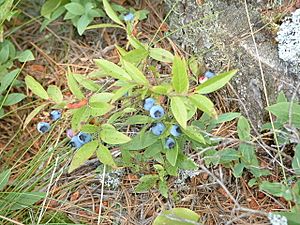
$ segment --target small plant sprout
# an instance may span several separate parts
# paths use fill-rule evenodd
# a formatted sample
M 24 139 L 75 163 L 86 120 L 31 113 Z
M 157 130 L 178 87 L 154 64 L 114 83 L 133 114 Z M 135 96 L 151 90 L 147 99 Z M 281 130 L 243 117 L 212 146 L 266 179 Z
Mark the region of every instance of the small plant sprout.
M 150 109 L 154 106 L 155 102 L 155 99 L 151 98 L 147 98 L 146 100 L 145 98 L 144 104 L 144 108 L 146 111 L 150 111 Z
M 165 113 L 163 108 L 161 106 L 157 105 L 155 106 L 153 106 L 150 110 L 150 116 L 155 119 L 159 119 L 164 116 L 164 112 Z
M 46 122 L 39 122 L 37 125 L 37 130 L 41 133 L 43 134 L 44 133 L 48 132 L 50 129 L 50 124 Z
M 86 133 L 81 132 L 77 135 L 78 137 L 78 139 L 80 143 L 85 144 L 91 141 L 92 139 L 91 135 L 90 135 Z
M 168 139 L 167 137 L 165 144 L 165 148 L 170 149 L 174 148 L 176 144 L 173 138 L 169 137 Z
M 134 14 L 130 12 L 130 13 L 127 14 L 123 17 L 124 21 L 132 21 L 134 18 Z
M 180 136 L 182 132 L 181 131 L 180 127 L 177 125 L 172 125 L 170 132 L 172 136 L 173 135 L 175 137 L 176 137 Z
M 158 136 L 162 134 L 163 133 L 165 129 L 165 125 L 162 123 L 159 123 L 155 124 L 155 125 L 151 127 L 151 130 L 153 134 Z
M 61 118 L 62 114 L 61 111 L 57 110 L 54 110 L 50 112 L 50 116 L 51 120 L 56 121 Z
M 73 136 L 71 139 L 71 141 L 69 143 L 72 148 L 76 148 L 77 149 L 81 147 L 84 143 L 83 143 L 79 140 L 78 136 Z

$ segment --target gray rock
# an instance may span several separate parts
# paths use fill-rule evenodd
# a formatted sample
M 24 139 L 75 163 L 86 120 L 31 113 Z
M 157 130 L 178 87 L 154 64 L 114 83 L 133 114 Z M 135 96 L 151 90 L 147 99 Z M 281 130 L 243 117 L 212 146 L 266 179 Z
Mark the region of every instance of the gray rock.
M 266 102 L 262 77 L 259 62 L 261 61 L 268 98 L 271 103 L 275 101 L 278 92 L 282 90 L 286 93 L 288 97 L 292 96 L 299 81 L 298 75 L 300 70 L 284 62 L 278 57 L 277 44 L 275 38 L 262 22 L 261 15 L 259 11 L 260 7 L 266 6 L 266 1 L 247 1 L 250 21 L 253 28 L 258 54 L 250 31 L 247 13 L 245 7 L 244 1 L 234 0 L 207 0 L 202 4 L 194 0 L 181 0 L 170 15 L 169 22 L 171 30 L 177 30 L 172 36 L 173 40 L 189 53 L 203 57 L 206 67 L 216 72 L 221 72 L 230 69 L 238 69 L 239 71 L 231 83 L 239 98 L 238 105 L 241 111 L 247 115 L 256 129 L 264 122 Z M 221 94 L 226 98 L 235 99 L 237 98 L 230 89 L 222 89 Z M 170 10 L 174 5 L 176 1 L 166 0 L 166 5 Z M 282 2 L 277 0 L 276 5 Z

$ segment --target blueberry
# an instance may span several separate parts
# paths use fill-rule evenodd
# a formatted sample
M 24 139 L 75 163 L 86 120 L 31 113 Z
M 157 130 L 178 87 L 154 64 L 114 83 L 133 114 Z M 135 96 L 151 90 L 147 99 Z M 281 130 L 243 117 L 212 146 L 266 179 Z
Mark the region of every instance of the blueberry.
M 153 134 L 158 136 L 162 134 L 163 133 L 165 129 L 165 125 L 162 123 L 157 123 L 156 125 L 151 127 L 151 130 Z
M 206 71 L 204 75 L 205 77 L 209 79 L 215 76 L 215 73 L 211 71 Z
M 170 137 L 166 139 L 165 144 L 165 148 L 170 149 L 174 148 L 176 144 L 173 138 Z
M 60 111 L 58 110 L 54 110 L 50 112 L 50 116 L 51 120 L 55 121 L 61 118 L 61 114 L 62 115 Z
M 90 135 L 86 133 L 80 132 L 77 136 L 80 143 L 84 144 L 90 142 L 92 139 L 91 135 Z
M 161 119 L 159 118 L 163 117 L 164 113 L 164 110 L 161 106 L 157 105 L 155 106 L 153 106 L 150 110 L 150 116 L 155 119 Z
M 41 133 L 45 133 L 49 131 L 50 129 L 50 124 L 46 122 L 39 122 L 37 125 L 37 130 Z
M 180 136 L 182 132 L 181 131 L 180 127 L 177 125 L 172 125 L 170 132 L 174 137 L 176 137 Z
M 145 98 L 144 105 L 144 109 L 148 111 L 153 107 L 155 103 L 155 99 L 151 98 L 147 98 L 146 100 Z
M 81 147 L 84 143 L 83 143 L 79 140 L 78 136 L 73 136 L 71 139 L 71 141 L 69 143 L 72 148 L 76 148 L 76 149 Z
M 133 13 L 129 13 L 123 17 L 124 21 L 132 21 L 134 18 L 134 14 Z

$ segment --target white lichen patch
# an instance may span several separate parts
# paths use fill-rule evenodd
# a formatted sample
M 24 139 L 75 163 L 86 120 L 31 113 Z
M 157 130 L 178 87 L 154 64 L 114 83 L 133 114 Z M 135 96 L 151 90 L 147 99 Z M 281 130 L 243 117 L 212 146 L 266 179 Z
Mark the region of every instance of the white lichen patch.
M 292 15 L 286 18 L 285 19 L 281 25 L 277 34 L 278 47 L 279 57 L 283 60 L 293 65 L 299 64 L 300 62 L 300 9 L 297 9 L 296 11 L 292 13 Z
M 200 174 L 200 171 L 198 170 L 186 170 L 180 169 L 178 173 L 178 177 L 175 181 L 175 186 L 182 186 L 186 185 L 186 180 L 189 179 L 190 179 Z
M 118 169 L 109 172 L 105 174 L 104 181 L 104 187 L 114 190 L 115 190 L 121 185 L 122 179 L 123 174 L 124 176 L 125 171 L 124 169 Z M 101 173 L 99 173 L 97 178 L 101 180 L 103 179 L 103 174 Z
M 279 215 L 277 214 L 269 213 L 268 216 L 269 222 L 270 220 L 271 225 L 288 225 L 288 222 L 286 217 L 284 216 Z

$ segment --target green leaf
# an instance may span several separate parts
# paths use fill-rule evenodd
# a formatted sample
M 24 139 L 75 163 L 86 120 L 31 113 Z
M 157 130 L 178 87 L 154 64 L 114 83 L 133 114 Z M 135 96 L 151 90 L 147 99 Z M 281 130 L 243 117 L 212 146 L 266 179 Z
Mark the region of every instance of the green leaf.
M 149 190 L 154 186 L 155 186 L 158 180 L 159 180 L 159 176 L 157 175 L 146 175 L 140 178 L 140 183 L 136 186 L 135 191 L 139 193 L 140 192 L 144 192 Z
M 144 48 L 139 48 L 132 50 L 130 52 L 126 52 L 123 56 L 122 54 L 122 59 L 126 61 L 131 63 L 136 64 L 140 63 L 141 61 L 146 59 L 148 55 L 148 51 Z
M 117 79 L 126 81 L 131 80 L 132 80 L 128 73 L 122 68 L 115 64 L 109 61 L 102 59 L 97 59 L 95 60 L 94 60 L 97 66 L 98 66 L 103 70 L 109 75 Z
M 85 133 L 94 133 L 98 132 L 99 128 L 98 126 L 90 124 L 86 124 L 81 127 L 81 131 Z
M 185 129 L 183 131 L 188 137 L 197 142 L 205 144 L 206 143 L 204 138 L 200 132 L 202 131 L 197 127 L 192 125 L 193 126 L 189 126 Z
M 17 58 L 19 62 L 25 62 L 34 60 L 35 58 L 33 54 L 30 50 L 26 50 L 21 52 L 17 55 L 16 60 Z
M 6 74 L 2 77 L 1 77 L 0 82 L 1 86 L 0 84 L 0 94 L 4 92 L 12 83 L 18 75 L 19 74 L 21 70 L 20 69 L 16 69 Z
M 186 157 L 188 156 L 183 155 L 179 155 L 178 158 L 177 163 L 179 168 L 186 170 L 196 170 L 198 169 L 198 165 L 190 158 Z
M 84 14 L 85 12 L 85 11 L 84 7 L 80 4 L 75 2 L 70 2 L 72 3 L 69 3 L 64 6 L 68 11 L 69 12 L 73 14 L 73 15 L 77 15 L 79 16 Z
M 41 15 L 47 18 L 48 19 L 50 19 L 51 13 L 55 11 L 55 9 L 56 9 L 60 6 L 61 2 L 61 0 L 49 0 L 45 2 L 42 7 L 41 11 Z
M 91 91 L 95 92 L 100 91 L 98 90 L 102 87 L 101 86 L 97 84 L 93 81 L 80 74 L 73 74 L 73 76 L 78 83 L 85 88 Z
M 108 144 L 113 144 L 111 145 L 119 144 L 123 144 L 128 142 L 132 139 L 131 138 L 116 130 L 112 125 L 108 124 L 104 124 L 100 127 L 102 128 L 100 132 L 100 137 L 102 141 Z
M 114 94 L 112 93 L 106 92 L 102 92 L 104 93 L 97 93 L 92 95 L 89 100 L 90 103 L 97 102 L 102 102 L 106 103 L 110 101 L 113 98 Z
M 277 197 L 283 197 L 283 194 L 288 191 L 289 191 L 288 187 L 287 187 L 283 184 L 276 182 L 262 181 L 260 185 L 259 184 L 259 189 Z
M 231 121 L 241 116 L 241 113 L 237 113 L 233 112 L 235 113 L 226 113 L 219 115 L 217 119 L 213 120 L 213 123 L 216 124 L 227 122 Z
M 111 19 L 118 24 L 123 25 L 122 21 L 120 20 L 118 16 L 112 8 L 108 1 L 109 0 L 103 0 L 103 3 L 104 9 L 109 18 Z
M 220 74 L 208 80 L 202 84 L 201 84 L 196 88 L 196 92 L 197 92 L 200 94 L 207 94 L 215 91 L 221 88 L 229 82 L 232 77 L 236 74 L 237 70 L 231 70 L 231 71 Z
M 241 143 L 239 147 L 239 149 L 242 155 L 242 161 L 247 165 L 255 166 L 258 167 L 259 165 L 255 151 L 255 147 L 245 143 Z
M 23 125 L 23 129 L 27 128 L 26 127 L 30 122 L 40 111 L 46 107 L 47 104 L 48 106 L 48 103 L 44 103 L 46 104 L 43 104 L 37 107 L 27 116 Z
M 251 140 L 250 131 L 250 126 L 247 119 L 245 117 L 241 116 L 238 121 L 237 129 L 238 133 L 239 139 L 243 141 L 249 141 Z
M 241 155 L 237 150 L 228 148 L 229 149 L 220 150 L 218 151 L 212 156 L 216 161 L 215 165 L 220 164 L 225 164 L 238 160 L 241 156 Z
M 90 105 L 89 111 L 90 115 L 94 117 L 99 116 L 105 115 L 107 113 L 113 109 L 114 107 L 110 104 L 103 102 L 91 102 Z
M 168 192 L 169 188 L 166 181 L 164 180 L 162 181 L 161 179 L 159 182 L 159 191 L 163 197 L 168 198 Z
M 81 35 L 82 35 L 88 26 L 91 22 L 92 20 L 86 15 L 82 15 L 77 22 L 76 26 L 77 28 L 78 34 Z
M 203 95 L 197 94 L 195 94 L 189 97 L 189 98 L 191 101 L 197 108 L 206 113 L 210 116 L 212 117 L 216 117 L 217 113 L 214 108 L 214 104 L 213 103 L 210 99 Z
M 98 141 L 96 140 L 85 144 L 80 148 L 76 151 L 69 168 L 68 173 L 70 173 L 76 169 L 78 168 L 92 156 L 95 152 L 98 146 Z
M 26 98 L 26 95 L 25 95 L 21 93 L 12 93 L 8 95 L 3 104 L 5 106 L 10 106 L 15 104 L 21 101 L 25 98 Z
M 72 111 L 73 115 L 71 121 L 71 126 L 73 131 L 77 131 L 81 125 L 81 123 L 86 121 L 90 115 L 90 111 L 89 111 L 87 106 L 83 106 L 82 108 L 76 109 Z
M 99 146 L 97 150 L 96 151 L 97 156 L 101 163 L 104 163 L 102 164 L 106 165 L 113 167 L 116 167 L 116 163 L 114 161 L 111 153 L 108 148 L 101 144 L 99 144 Z
M 147 158 L 145 159 L 153 158 L 155 158 L 153 157 L 163 151 L 163 147 L 161 141 L 156 141 L 155 143 L 147 147 L 145 151 L 144 152 L 143 157 Z
M 48 94 L 51 100 L 53 100 L 56 104 L 60 104 L 63 100 L 63 96 L 61 91 L 60 88 L 55 85 L 49 85 L 47 91 Z
M 175 56 L 174 59 L 172 70 L 172 83 L 173 87 L 177 93 L 187 93 L 187 92 L 189 88 L 189 83 L 187 71 L 187 66 L 185 60 L 180 58 L 179 56 Z
M 291 119 L 292 125 L 293 125 L 298 128 L 300 128 L 300 105 L 296 103 L 284 102 L 280 102 L 266 108 L 269 111 L 276 116 L 278 120 L 279 120 L 283 123 L 285 123 L 289 121 L 289 115 L 291 115 Z M 291 108 L 291 112 L 290 114 L 290 110 Z
M 295 152 L 294 157 L 292 161 L 292 168 L 296 171 L 294 172 L 298 175 L 300 175 L 300 144 L 298 144 L 295 148 Z
M 11 170 L 9 169 L 6 170 L 0 173 L 0 191 L 8 184 L 9 178 L 11 174 Z
M 244 169 L 245 168 L 245 164 L 243 163 L 238 163 L 234 166 L 233 171 L 233 175 L 237 178 L 241 177 Z
M 276 102 L 277 103 L 283 102 L 287 102 L 288 101 L 283 91 L 280 91 L 280 92 L 277 97 Z
M 286 217 L 288 221 L 288 225 L 300 225 L 299 215 L 299 211 L 297 212 L 283 212 L 273 213 L 276 214 L 280 214 L 278 215 L 284 216 Z
M 115 24 L 94 24 L 96 25 L 92 25 L 88 26 L 86 30 L 101 28 L 119 28 L 123 29 L 123 27 Z
M 148 85 L 149 85 L 149 81 L 147 80 L 145 76 L 137 67 L 130 63 L 124 60 L 122 62 L 126 71 L 137 84 Z
M 84 99 L 85 97 L 81 91 L 79 86 L 72 73 L 67 73 L 67 83 L 70 90 L 73 94 L 77 98 L 80 100 Z
M 49 97 L 46 91 L 40 83 L 35 80 L 32 76 L 28 75 L 25 78 L 25 82 L 28 88 L 35 94 L 41 98 L 48 100 L 49 98 Z
M 5 209 L 10 211 L 15 210 L 17 210 L 29 207 L 31 206 L 42 199 L 46 196 L 46 193 L 38 192 L 23 192 L 19 193 L 15 192 L 10 192 L 6 195 L 5 195 L 3 199 L 0 199 L 0 211 L 5 208 Z
M 168 51 L 164 49 L 160 48 L 150 48 L 149 53 L 151 58 L 155 59 L 155 60 L 168 63 L 172 63 L 174 59 L 174 55 Z
M 184 105 L 185 98 L 181 97 L 171 97 L 171 110 L 176 120 L 183 129 L 186 129 L 187 123 L 187 110 L 185 104 Z
M 202 225 L 199 223 L 200 217 L 197 213 L 196 213 L 189 209 L 185 208 L 172 208 L 174 209 L 164 211 L 154 220 L 153 225 L 193 225 L 197 224 L 198 225 Z
M 166 158 L 171 165 L 174 166 L 175 166 L 177 161 L 178 155 L 178 146 L 177 143 L 174 147 L 174 148 L 166 150 Z
M 152 132 L 141 132 L 134 136 L 131 141 L 124 145 L 122 145 L 122 149 L 131 150 L 141 150 L 146 148 L 154 144 L 158 139 L 158 137 L 153 134 L 152 133 Z
M 148 124 L 154 121 L 153 120 L 151 117 L 143 115 L 135 115 L 130 117 L 125 121 L 126 126 L 127 125 L 131 125 L 142 124 Z

